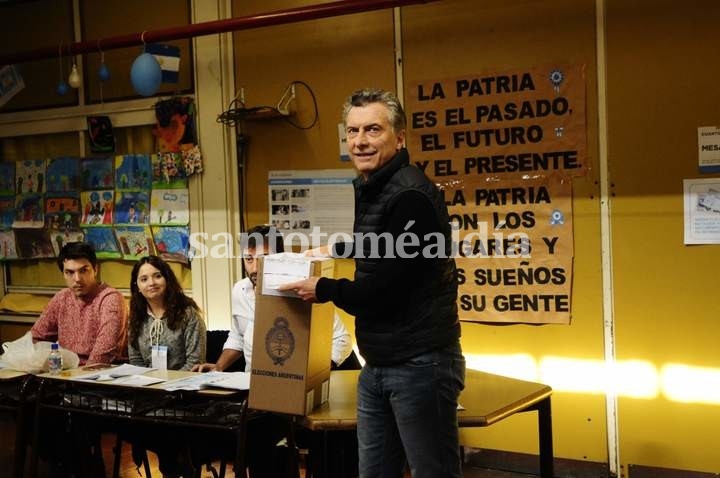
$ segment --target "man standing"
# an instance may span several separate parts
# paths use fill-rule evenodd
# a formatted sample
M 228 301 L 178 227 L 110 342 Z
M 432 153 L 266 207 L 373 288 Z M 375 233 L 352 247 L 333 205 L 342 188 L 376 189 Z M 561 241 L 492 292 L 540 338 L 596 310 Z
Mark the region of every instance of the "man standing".
M 464 386 L 465 364 L 459 341 L 460 331 L 457 308 L 457 272 L 451 254 L 451 233 L 448 214 L 440 191 L 418 168 L 410 164 L 405 145 L 406 117 L 397 97 L 388 91 L 367 89 L 354 92 L 345 103 L 343 111 L 349 154 L 360 175 L 354 180 L 355 196 L 354 244 L 336 244 L 333 255 L 355 258 L 355 276 L 353 281 L 345 279 L 312 278 L 280 286 L 280 290 L 293 290 L 306 301 L 330 302 L 355 316 L 356 336 L 360 353 L 366 361 L 358 379 L 358 413 L 359 469 L 361 478 L 398 478 L 407 459 L 413 478 L 461 477 L 456 400 Z
M 112 363 L 116 358 L 127 357 L 126 336 L 127 316 L 123 297 L 118 291 L 97 279 L 98 263 L 92 244 L 81 242 L 72 242 L 65 245 L 61 250 L 57 260 L 58 266 L 63 275 L 67 287 L 55 294 L 31 329 L 33 341 L 57 341 L 61 346 L 78 354 L 81 365 L 99 363 Z

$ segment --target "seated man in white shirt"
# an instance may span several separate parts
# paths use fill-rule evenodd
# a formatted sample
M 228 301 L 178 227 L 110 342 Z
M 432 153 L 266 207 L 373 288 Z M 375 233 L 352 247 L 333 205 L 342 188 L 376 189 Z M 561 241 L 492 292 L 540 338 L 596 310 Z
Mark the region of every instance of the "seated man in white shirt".
M 194 366 L 193 371 L 224 371 L 243 356 L 245 360 L 245 371 L 251 371 L 253 331 L 255 308 L 255 289 L 257 281 L 257 263 L 256 258 L 270 253 L 284 252 L 282 237 L 273 227 L 263 225 L 254 227 L 247 232 L 247 248 L 243 252 L 243 260 L 246 277 L 237 282 L 234 286 L 232 292 L 232 314 L 231 329 L 220 356 L 215 363 L 205 363 Z M 331 360 L 338 367 L 352 352 L 352 340 L 350 334 L 339 316 L 335 313 L 333 329 Z M 258 237 L 263 237 L 263 244 L 258 244 Z
M 232 313 L 231 330 L 216 363 L 206 363 L 193 366 L 193 371 L 224 371 L 244 356 L 246 372 L 251 370 L 253 331 L 255 311 L 255 290 L 257 279 L 257 256 L 284 251 L 282 236 L 271 226 L 256 226 L 248 231 L 247 247 L 243 252 L 243 261 L 246 277 L 236 283 L 232 291 Z M 274 478 L 285 475 L 283 464 L 287 459 L 279 455 L 280 448 L 275 445 L 288 433 L 287 421 L 273 414 L 268 413 L 249 421 L 247 447 L 246 454 L 251 478 Z M 337 367 L 352 353 L 352 340 L 350 334 L 337 313 L 334 320 L 331 359 Z

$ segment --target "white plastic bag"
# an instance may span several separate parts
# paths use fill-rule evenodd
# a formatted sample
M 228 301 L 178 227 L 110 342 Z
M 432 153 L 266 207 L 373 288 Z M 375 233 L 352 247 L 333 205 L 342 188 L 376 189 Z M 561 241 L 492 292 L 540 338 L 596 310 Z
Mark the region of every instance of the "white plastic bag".
M 41 341 L 33 344 L 31 332 L 29 331 L 20 338 L 11 342 L 6 342 L 2 344 L 3 354 L 0 358 L 0 365 L 14 370 L 32 373 L 44 372 L 48 372 L 48 366 L 47 359 L 51 349 L 51 342 L 47 342 Z M 60 348 L 64 369 L 77 368 L 79 364 L 79 358 L 77 354 L 67 349 Z

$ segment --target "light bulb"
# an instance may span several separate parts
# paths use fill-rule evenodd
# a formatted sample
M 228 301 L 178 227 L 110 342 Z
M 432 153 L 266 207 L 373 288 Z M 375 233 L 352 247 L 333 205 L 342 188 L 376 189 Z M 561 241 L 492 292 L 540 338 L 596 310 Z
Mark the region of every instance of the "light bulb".
M 73 88 L 79 88 L 81 84 L 81 78 L 78 72 L 76 64 L 74 64 L 73 63 L 71 72 L 68 78 L 68 84 Z

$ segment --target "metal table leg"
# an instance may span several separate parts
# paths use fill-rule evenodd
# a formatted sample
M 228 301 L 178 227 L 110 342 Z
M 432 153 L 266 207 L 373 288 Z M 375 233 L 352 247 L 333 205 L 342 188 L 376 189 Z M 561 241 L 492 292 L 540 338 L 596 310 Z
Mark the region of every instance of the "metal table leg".
M 552 429 L 551 398 L 549 396 L 537 404 L 538 417 L 539 437 L 540 473 L 541 478 L 554 478 L 554 465 L 553 444 Z

